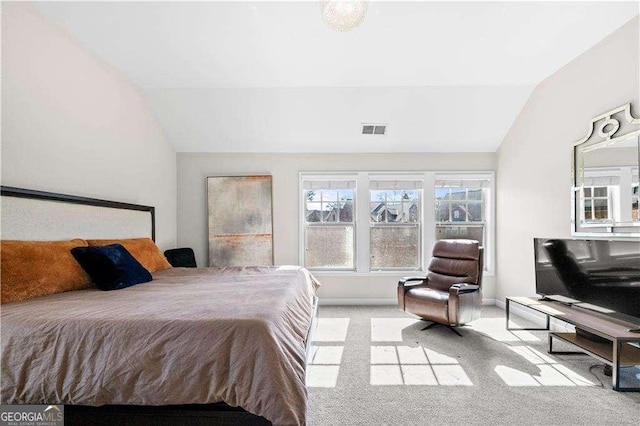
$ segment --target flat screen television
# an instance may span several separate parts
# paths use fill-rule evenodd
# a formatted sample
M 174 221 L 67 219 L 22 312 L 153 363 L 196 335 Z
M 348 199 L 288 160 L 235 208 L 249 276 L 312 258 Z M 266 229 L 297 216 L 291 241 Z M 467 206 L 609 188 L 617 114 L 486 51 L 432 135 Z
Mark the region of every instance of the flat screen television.
M 640 324 L 640 241 L 534 238 L 536 293 L 552 299 L 605 313 Z

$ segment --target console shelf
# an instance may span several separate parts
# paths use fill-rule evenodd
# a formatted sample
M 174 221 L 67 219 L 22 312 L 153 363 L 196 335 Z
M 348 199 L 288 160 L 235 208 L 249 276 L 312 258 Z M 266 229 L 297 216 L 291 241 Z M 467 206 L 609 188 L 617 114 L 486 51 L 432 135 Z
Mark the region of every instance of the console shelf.
M 614 356 L 613 353 L 613 342 L 607 343 L 597 342 L 581 337 L 574 333 L 568 333 L 552 332 L 551 335 L 556 338 L 563 341 L 574 345 L 578 347 L 588 354 L 597 358 L 610 365 L 613 365 Z M 619 360 L 621 365 L 640 365 L 640 348 L 627 344 L 622 344 Z
M 522 330 L 523 328 L 514 328 L 510 327 L 510 304 L 514 303 L 543 314 L 546 316 L 546 328 L 524 328 L 530 330 L 550 330 L 550 317 L 570 324 L 600 338 L 601 341 L 592 340 L 575 333 L 549 332 L 549 353 L 563 354 L 567 352 L 553 352 L 553 340 L 556 339 L 572 345 L 582 352 L 594 357 L 611 366 L 613 371 L 612 378 L 614 390 L 623 391 L 639 391 L 640 387 L 621 387 L 620 382 L 620 367 L 625 366 L 640 365 L 640 349 L 637 345 L 640 341 L 640 334 L 628 331 L 633 328 L 637 328 L 637 324 L 632 323 L 597 312 L 588 310 L 578 306 L 569 305 L 558 302 L 526 297 L 508 297 L 506 301 L 506 317 L 508 330 Z

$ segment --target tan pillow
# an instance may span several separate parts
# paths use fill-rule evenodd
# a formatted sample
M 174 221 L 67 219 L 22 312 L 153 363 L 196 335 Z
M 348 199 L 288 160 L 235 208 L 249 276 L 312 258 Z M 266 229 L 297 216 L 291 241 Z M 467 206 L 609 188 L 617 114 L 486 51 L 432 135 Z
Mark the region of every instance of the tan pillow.
M 140 264 L 151 273 L 161 270 L 171 268 L 171 266 L 154 242 L 149 238 L 135 238 L 133 239 L 126 239 L 108 240 L 104 239 L 94 240 L 87 240 L 89 246 L 100 246 L 118 243 L 125 247 Z
M 81 239 L 63 241 L 26 241 L 4 240 L 0 241 L 0 272 L 1 304 L 52 294 L 90 287 L 91 280 L 70 253 L 71 249 L 77 247 L 87 247 L 87 242 Z

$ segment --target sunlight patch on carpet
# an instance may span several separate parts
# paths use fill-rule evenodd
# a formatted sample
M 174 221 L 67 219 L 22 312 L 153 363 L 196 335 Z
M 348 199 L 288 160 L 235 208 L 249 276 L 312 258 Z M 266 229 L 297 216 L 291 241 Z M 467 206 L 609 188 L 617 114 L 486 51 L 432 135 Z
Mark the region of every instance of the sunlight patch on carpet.
M 371 364 L 399 364 L 395 346 L 372 346 L 370 349 L 371 360 Z
M 390 345 L 392 346 L 370 346 L 370 384 L 375 386 L 384 385 L 420 385 L 433 386 L 437 385 L 450 386 L 472 386 L 473 384 L 463 369 L 459 364 L 457 359 L 420 346 L 415 347 Z
M 316 387 L 333 388 L 336 386 L 339 372 L 339 366 L 314 365 L 310 365 L 307 367 L 306 378 L 306 383 L 308 387 Z
M 530 346 L 509 346 L 509 349 L 537 367 L 540 374 L 531 374 L 503 365 L 497 366 L 494 370 L 507 385 L 514 386 L 594 386 L 594 383 L 576 373 L 553 358 Z
M 457 365 L 432 365 L 433 369 L 439 384 L 447 386 L 472 386 L 473 384 L 461 366 Z
M 541 340 L 527 330 L 518 330 L 510 331 L 506 329 L 504 318 L 481 318 L 474 321 L 468 325 L 468 328 L 472 329 L 480 333 L 484 334 L 493 339 L 502 342 L 538 342 Z M 520 327 L 512 319 L 510 323 L 513 327 Z
M 336 387 L 344 349 L 344 346 L 317 346 L 312 349 L 313 351 L 311 359 L 306 371 L 306 383 L 308 387 L 320 387 L 331 388 Z
M 371 385 L 402 385 L 403 381 L 401 371 L 399 365 L 372 365 L 370 373 L 370 381 Z
M 406 385 L 423 385 L 434 386 L 439 384 L 430 365 L 402 365 L 401 368 L 405 386 Z
M 342 356 L 344 348 L 343 346 L 321 346 L 317 348 L 317 351 L 311 363 L 315 365 L 340 365 L 342 360 Z
M 437 352 L 429 349 L 428 348 L 424 348 L 429 361 L 432 364 L 458 364 L 458 361 L 454 358 Z
M 422 347 L 397 346 L 397 349 L 399 357 L 400 364 L 428 364 L 428 360 L 426 355 Z
M 344 342 L 346 339 L 350 318 L 318 318 L 318 324 L 315 336 L 314 337 L 314 341 L 319 342 Z
M 540 384 L 532 375 L 510 367 L 502 365 L 497 365 L 494 370 L 507 385 L 516 387 L 527 386 L 540 386 Z
M 402 330 L 416 323 L 417 321 L 411 318 L 371 318 L 371 340 L 374 342 L 403 342 Z

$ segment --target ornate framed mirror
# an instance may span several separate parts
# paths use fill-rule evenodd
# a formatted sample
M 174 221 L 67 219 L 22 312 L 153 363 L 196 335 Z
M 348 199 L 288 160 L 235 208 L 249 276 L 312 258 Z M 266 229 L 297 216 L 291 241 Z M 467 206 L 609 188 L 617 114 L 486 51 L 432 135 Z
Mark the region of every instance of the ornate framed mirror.
M 571 192 L 572 234 L 577 236 L 630 237 L 640 237 L 639 189 L 640 145 L 640 118 L 633 117 L 630 103 L 593 118 L 590 122 L 586 137 L 572 145 L 572 188 Z

